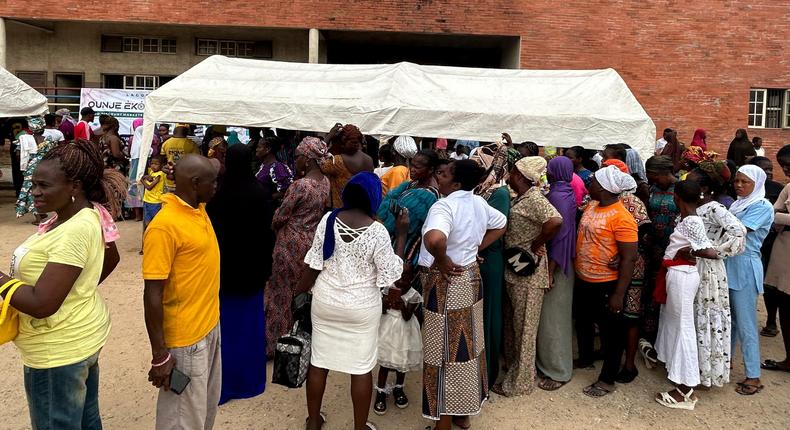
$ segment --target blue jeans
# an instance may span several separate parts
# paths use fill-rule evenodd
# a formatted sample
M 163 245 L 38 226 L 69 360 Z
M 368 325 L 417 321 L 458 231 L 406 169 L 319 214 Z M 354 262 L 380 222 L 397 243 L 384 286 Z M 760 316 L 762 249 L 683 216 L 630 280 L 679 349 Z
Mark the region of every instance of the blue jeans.
M 731 354 L 735 354 L 737 341 L 740 340 L 746 376 L 748 378 L 759 378 L 761 373 L 760 368 L 760 353 L 759 338 L 757 324 L 757 291 L 755 287 L 751 285 L 746 285 L 740 290 L 729 290 L 732 317 L 731 346 Z
M 47 369 L 35 369 L 24 366 L 24 383 L 33 430 L 98 430 L 102 429 L 98 398 L 99 378 L 98 351 L 84 361 L 69 365 Z

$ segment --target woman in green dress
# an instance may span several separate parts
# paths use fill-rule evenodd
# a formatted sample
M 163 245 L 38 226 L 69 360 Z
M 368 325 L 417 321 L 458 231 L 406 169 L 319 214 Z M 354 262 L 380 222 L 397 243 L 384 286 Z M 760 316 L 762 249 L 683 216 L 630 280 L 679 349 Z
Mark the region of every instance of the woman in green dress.
M 483 287 L 484 303 L 484 332 L 489 389 L 496 382 L 500 367 L 499 361 L 503 345 L 504 326 L 503 309 L 506 305 L 503 300 L 504 294 L 504 272 L 503 239 L 499 239 L 479 253 L 481 278 Z M 510 166 L 519 158 L 516 151 L 510 151 L 508 147 L 504 145 L 494 143 L 479 148 L 471 159 L 475 161 L 486 170 L 487 174 L 479 186 L 475 189 L 475 193 L 485 199 L 489 205 L 508 217 L 510 210 L 510 193 L 508 187 L 503 184 Z

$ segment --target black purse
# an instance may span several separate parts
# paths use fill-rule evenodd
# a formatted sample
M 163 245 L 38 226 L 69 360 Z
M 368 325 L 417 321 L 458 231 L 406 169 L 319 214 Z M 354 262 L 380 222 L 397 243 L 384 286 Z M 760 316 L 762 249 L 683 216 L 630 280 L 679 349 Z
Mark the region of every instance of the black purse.
M 300 388 L 306 380 L 310 362 L 311 350 L 311 335 L 301 329 L 299 320 L 297 321 L 290 332 L 285 334 L 278 339 L 275 350 L 272 378 L 272 383 L 285 386 L 291 388 Z
M 535 258 L 530 252 L 519 247 L 511 247 L 504 250 L 505 265 L 511 273 L 520 276 L 530 276 L 535 273 L 541 261 L 541 257 Z

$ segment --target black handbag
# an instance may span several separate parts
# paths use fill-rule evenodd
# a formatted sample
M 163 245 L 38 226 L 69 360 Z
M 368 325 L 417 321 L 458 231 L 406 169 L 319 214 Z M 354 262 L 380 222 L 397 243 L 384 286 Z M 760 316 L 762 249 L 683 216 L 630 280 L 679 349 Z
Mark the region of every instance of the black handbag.
M 538 265 L 541 261 L 541 257 L 535 258 L 530 252 L 518 247 L 514 247 L 505 249 L 504 254 L 505 260 L 505 264 L 509 271 L 514 274 L 520 276 L 531 276 L 536 272 Z
M 275 350 L 272 379 L 272 383 L 285 386 L 291 388 L 300 388 L 305 382 L 310 362 L 311 350 L 311 335 L 301 329 L 299 320 L 294 325 L 291 331 L 285 334 L 278 339 Z

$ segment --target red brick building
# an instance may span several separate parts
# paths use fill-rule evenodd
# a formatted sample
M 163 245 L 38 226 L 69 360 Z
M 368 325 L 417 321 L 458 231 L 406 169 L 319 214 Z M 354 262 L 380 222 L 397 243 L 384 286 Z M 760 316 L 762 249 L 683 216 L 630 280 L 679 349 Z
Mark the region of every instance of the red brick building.
M 0 4 L 0 15 L 6 19 L 0 35 L 0 58 L 11 71 L 42 86 L 156 87 L 211 53 L 290 61 L 351 62 L 389 62 L 405 60 L 425 63 L 539 69 L 590 69 L 612 67 L 618 71 L 655 122 L 659 133 L 665 127 L 677 128 L 682 141 L 690 141 L 695 128 L 707 128 L 710 148 L 723 153 L 737 128 L 750 126 L 749 134 L 762 136 L 769 156 L 790 140 L 790 0 L 617 1 L 409 0 L 248 1 L 244 2 L 183 0 L 179 1 L 40 1 L 6 0 Z

